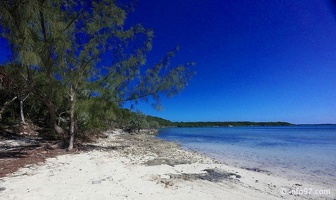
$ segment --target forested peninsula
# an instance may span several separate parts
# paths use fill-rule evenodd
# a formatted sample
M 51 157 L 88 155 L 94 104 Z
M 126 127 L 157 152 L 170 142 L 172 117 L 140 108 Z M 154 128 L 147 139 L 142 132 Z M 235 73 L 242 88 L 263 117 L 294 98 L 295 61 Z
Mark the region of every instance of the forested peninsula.
M 160 127 L 227 127 L 248 126 L 290 126 L 295 125 L 287 122 L 259 122 L 241 121 L 237 121 L 217 122 L 172 122 L 172 121 L 160 118 L 159 117 L 147 116 L 147 120 L 153 122 L 157 123 Z

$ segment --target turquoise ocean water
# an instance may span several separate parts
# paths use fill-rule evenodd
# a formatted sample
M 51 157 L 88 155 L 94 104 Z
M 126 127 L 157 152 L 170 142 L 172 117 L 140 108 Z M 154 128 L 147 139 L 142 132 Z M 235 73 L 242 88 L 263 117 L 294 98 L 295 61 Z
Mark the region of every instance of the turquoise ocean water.
M 274 174 L 291 178 L 323 183 L 336 185 L 336 125 L 322 125 L 320 126 L 299 126 L 277 127 L 227 127 L 205 128 L 168 128 L 160 129 L 158 137 L 162 139 L 179 143 L 183 148 L 195 150 L 208 155 L 224 162 L 230 165 L 247 168 L 256 168 L 268 171 Z

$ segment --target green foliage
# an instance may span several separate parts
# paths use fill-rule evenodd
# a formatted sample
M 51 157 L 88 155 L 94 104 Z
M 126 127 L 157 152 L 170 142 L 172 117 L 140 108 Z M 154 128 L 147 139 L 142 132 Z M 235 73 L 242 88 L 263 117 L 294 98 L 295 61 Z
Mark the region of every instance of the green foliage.
M 130 122 L 131 124 L 131 129 L 134 129 L 138 131 L 139 133 L 140 129 L 149 128 L 149 125 L 146 119 L 146 116 L 142 113 L 140 111 L 136 111 L 131 118 Z
M 169 127 L 176 126 L 176 123 L 170 121 L 162 118 L 152 116 L 148 115 L 147 117 L 147 121 L 151 122 L 155 122 L 157 123 L 159 127 Z
M 156 121 L 149 121 L 148 123 L 150 124 L 148 124 L 150 129 L 156 129 L 160 128 L 160 124 Z
M 147 116 L 147 121 L 153 121 L 158 123 L 160 128 L 161 127 L 228 127 L 247 126 L 289 126 L 293 125 L 293 124 L 286 122 L 251 122 L 247 121 L 229 122 L 174 122 L 164 119 L 157 117 L 151 116 Z
M 98 98 L 89 98 L 91 99 L 83 100 L 79 100 L 76 106 L 77 119 L 80 124 L 79 125 L 79 131 L 82 132 L 92 129 L 100 129 L 105 130 L 103 129 L 111 128 L 112 124 L 112 122 L 116 120 L 117 119 L 118 109 L 115 103 L 107 102 Z
M 118 116 L 116 120 L 114 121 L 116 126 L 130 132 L 135 132 L 135 131 L 139 132 L 140 129 L 156 129 L 164 126 L 165 125 L 161 125 L 158 121 L 159 118 L 148 116 L 144 114 L 140 111 L 132 112 L 130 110 L 126 109 L 119 109 Z
M 81 133 L 94 129 L 106 129 L 113 125 L 130 126 L 136 129 L 152 126 L 158 126 L 157 122 L 148 121 L 141 112 L 133 113 L 120 109 L 122 102 L 154 99 L 153 106 L 160 110 L 160 96 L 164 95 L 170 97 L 177 94 L 183 89 L 194 74 L 190 67 L 191 64 L 170 66 L 171 60 L 179 48 L 174 49 L 166 54 L 162 59 L 152 66 L 146 66 L 146 55 L 152 49 L 153 31 L 139 24 L 129 27 L 124 26 L 129 11 L 133 9 L 132 4 L 124 5 L 122 1 L 106 0 L 89 1 L 85 0 L 31 0 L 27 1 L 13 0 L 0 2 L 0 25 L 1 37 L 7 40 L 11 47 L 12 56 L 8 68 L 16 76 L 15 80 L 20 80 L 20 93 L 31 93 L 33 97 L 27 103 L 35 105 L 28 105 L 28 116 L 36 119 L 39 112 L 48 120 L 51 128 L 58 132 L 59 139 L 66 136 L 56 127 L 57 122 L 62 128 L 71 132 L 71 128 L 76 122 L 76 130 Z

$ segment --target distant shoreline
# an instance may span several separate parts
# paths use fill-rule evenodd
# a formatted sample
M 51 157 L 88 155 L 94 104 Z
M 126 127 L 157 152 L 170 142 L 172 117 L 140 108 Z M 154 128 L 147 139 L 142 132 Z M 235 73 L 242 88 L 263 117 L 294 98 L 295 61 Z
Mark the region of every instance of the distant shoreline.
M 287 123 L 289 122 L 251 122 L 245 121 L 247 122 L 173 122 L 175 126 L 173 127 L 259 127 L 257 126 L 265 127 L 270 126 L 268 127 L 279 126 L 295 126 L 295 124 Z
M 241 121 L 208 121 L 188 122 L 175 122 L 165 119 L 158 117 L 148 115 L 147 117 L 146 117 L 148 121 L 153 121 L 157 123 L 162 127 L 227 127 L 248 126 L 292 126 L 296 125 L 288 122 L 280 122 L 282 121 L 275 122 L 261 122 Z
M 258 126 L 265 127 L 270 126 L 268 127 L 277 126 L 313 126 L 332 125 L 336 125 L 336 124 L 325 123 L 319 124 L 295 124 L 288 122 L 276 121 L 278 122 L 264 122 L 242 121 L 203 121 L 185 122 L 181 121 L 179 122 L 175 122 L 165 119 L 158 117 L 147 115 L 146 117 L 148 121 L 152 121 L 158 123 L 161 128 L 176 127 L 229 127 L 254 127 Z
M 224 127 L 222 128 L 229 127 L 280 127 L 299 126 L 335 126 L 336 124 L 290 124 L 290 123 L 282 125 L 275 125 L 271 124 L 273 122 L 266 122 L 270 124 L 265 124 L 260 125 L 259 122 L 251 122 L 256 124 L 246 125 L 217 125 L 211 126 L 212 125 L 207 125 L 201 126 L 203 125 L 199 125 L 198 126 L 199 122 L 192 122 L 190 123 L 195 123 L 195 125 L 187 126 L 184 125 L 180 126 L 171 126 L 161 127 L 164 128 L 202 128 L 207 128 Z M 200 122 L 203 123 L 208 123 L 206 122 Z M 182 122 L 183 124 L 184 123 L 186 122 Z M 180 123 L 181 123 L 181 122 L 177 122 Z M 216 123 L 215 121 L 214 123 Z

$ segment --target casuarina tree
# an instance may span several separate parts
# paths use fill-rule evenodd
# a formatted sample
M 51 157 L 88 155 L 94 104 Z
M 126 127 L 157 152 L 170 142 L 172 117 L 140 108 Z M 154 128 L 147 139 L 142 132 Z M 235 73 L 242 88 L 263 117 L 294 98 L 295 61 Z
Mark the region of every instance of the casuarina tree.
M 72 150 L 77 125 L 88 123 L 95 118 L 97 112 L 111 111 L 120 106 L 126 101 L 153 100 L 153 106 L 160 109 L 160 96 L 165 95 L 169 97 L 178 93 L 184 88 L 194 73 L 187 64 L 185 65 L 170 66 L 170 61 L 179 48 L 176 48 L 169 52 L 153 66 L 146 65 L 146 55 L 152 49 L 153 31 L 144 27 L 140 24 L 125 27 L 127 16 L 133 9 L 133 4 L 122 1 L 104 0 L 33 0 L 29 1 L 19 0 L 5 0 L 0 3 L 0 23 L 3 37 L 9 42 L 12 50 L 12 56 L 15 63 L 19 63 L 21 76 L 26 80 L 27 88 L 48 108 L 50 126 L 62 141 L 68 138 L 69 144 L 68 149 Z M 67 113 L 69 117 L 68 135 L 56 122 L 58 106 L 63 105 L 57 103 L 59 98 L 69 102 L 66 106 Z M 97 109 L 90 107 L 95 105 Z

